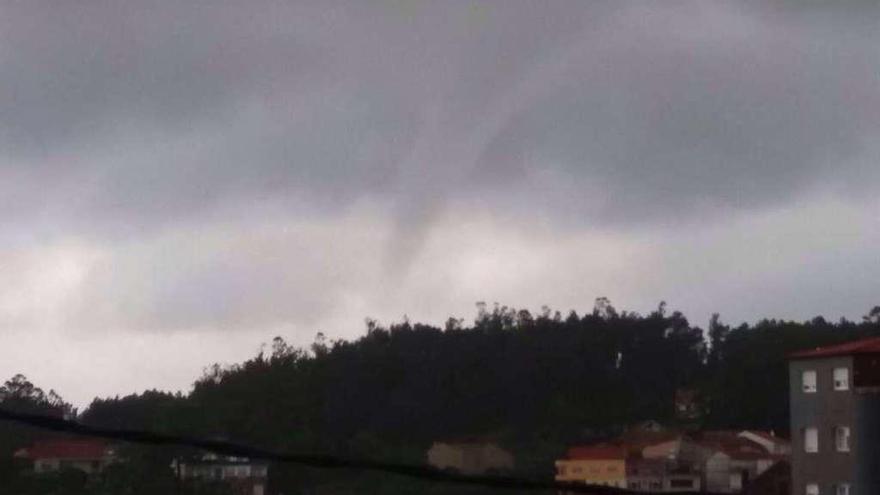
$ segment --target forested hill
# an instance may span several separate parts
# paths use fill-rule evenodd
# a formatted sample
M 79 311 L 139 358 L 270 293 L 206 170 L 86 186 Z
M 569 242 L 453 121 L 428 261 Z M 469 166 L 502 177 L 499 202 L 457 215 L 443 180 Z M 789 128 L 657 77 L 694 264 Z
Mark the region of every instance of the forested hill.
M 664 303 L 649 315 L 616 311 L 607 299 L 599 298 L 590 314 L 563 314 L 546 309 L 538 316 L 502 306 L 481 306 L 472 325 L 451 318 L 443 328 L 405 321 L 386 328 L 368 320 L 366 334 L 357 340 L 326 342 L 320 334 L 310 349 L 293 348 L 277 337 L 266 352 L 233 367 L 211 366 L 186 398 L 155 393 L 95 401 L 81 416 L 85 423 L 191 431 L 283 448 L 370 451 L 372 442 L 424 444 L 439 438 L 492 435 L 526 441 L 536 439 L 566 442 L 612 433 L 623 425 L 646 419 L 673 422 L 675 389 L 698 390 L 705 410 L 703 425 L 714 428 L 757 428 L 787 431 L 787 373 L 785 356 L 795 350 L 880 334 L 879 308 L 859 322 L 828 322 L 820 317 L 804 323 L 770 320 L 729 329 L 716 314 L 705 330 L 690 323 L 682 313 L 667 311 Z

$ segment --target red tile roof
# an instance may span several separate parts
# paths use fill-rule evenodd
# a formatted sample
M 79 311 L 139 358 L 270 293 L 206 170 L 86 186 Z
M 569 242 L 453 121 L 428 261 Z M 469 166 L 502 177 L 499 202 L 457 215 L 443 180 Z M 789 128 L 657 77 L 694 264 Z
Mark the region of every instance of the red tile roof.
M 100 440 L 84 439 L 76 440 L 58 440 L 38 442 L 17 454 L 18 456 L 33 460 L 40 459 L 100 459 L 108 455 L 110 450 L 108 444 Z
M 880 337 L 876 337 L 849 342 L 843 344 L 821 347 L 813 349 L 796 352 L 789 355 L 789 359 L 802 359 L 852 355 L 863 354 L 880 354 Z
M 627 451 L 623 446 L 604 444 L 584 446 L 569 447 L 566 458 L 570 460 L 622 460 L 626 458 Z

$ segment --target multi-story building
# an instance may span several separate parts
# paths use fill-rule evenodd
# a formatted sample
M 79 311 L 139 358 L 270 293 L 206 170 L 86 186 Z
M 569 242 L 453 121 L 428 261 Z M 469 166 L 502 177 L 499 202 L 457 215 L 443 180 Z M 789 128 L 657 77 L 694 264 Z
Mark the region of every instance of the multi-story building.
M 792 354 L 789 361 L 790 417 L 792 440 L 792 494 L 797 495 L 863 495 L 880 493 L 880 338 L 874 338 Z

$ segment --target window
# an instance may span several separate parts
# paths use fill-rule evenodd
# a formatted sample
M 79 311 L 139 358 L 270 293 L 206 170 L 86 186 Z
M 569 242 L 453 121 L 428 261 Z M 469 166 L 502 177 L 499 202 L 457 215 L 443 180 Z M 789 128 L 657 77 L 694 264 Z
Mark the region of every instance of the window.
M 841 483 L 836 486 L 836 495 L 850 495 L 850 484 L 848 483 Z
M 849 438 L 850 440 L 850 428 L 846 426 L 837 426 L 835 429 L 835 447 L 838 452 L 850 452 Z
M 818 452 L 818 432 L 817 428 L 813 427 L 808 427 L 803 430 L 804 432 L 804 448 L 805 452 L 810 453 L 814 453 Z
M 806 393 L 813 393 L 817 392 L 817 375 L 815 370 L 807 370 L 802 372 L 802 379 L 803 391 Z
M 820 493 L 818 484 L 814 483 L 806 484 L 805 495 L 819 495 Z
M 848 368 L 842 367 L 844 368 L 836 368 L 833 370 L 833 374 L 834 390 L 838 391 L 842 391 L 849 390 L 849 373 Z

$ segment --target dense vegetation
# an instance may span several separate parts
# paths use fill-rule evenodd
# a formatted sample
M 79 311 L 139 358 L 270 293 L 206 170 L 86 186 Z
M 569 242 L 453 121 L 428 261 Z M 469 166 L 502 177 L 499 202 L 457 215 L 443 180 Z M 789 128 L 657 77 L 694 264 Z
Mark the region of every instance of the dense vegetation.
M 792 351 L 880 334 L 880 308 L 874 308 L 861 322 L 829 322 L 820 317 L 807 322 L 767 320 L 730 328 L 715 314 L 704 331 L 677 312 L 668 312 L 664 303 L 648 315 L 616 310 L 606 298 L 599 298 L 590 313 L 564 315 L 546 308 L 538 315 L 502 306 L 479 304 L 476 320 L 467 326 L 462 320 L 449 319 L 444 328 L 405 321 L 384 327 L 368 319 L 366 334 L 354 341 L 327 341 L 320 333 L 309 350 L 290 346 L 280 336 L 262 353 L 237 366 L 210 366 L 187 395 L 150 391 L 135 395 L 95 400 L 79 417 L 88 424 L 222 438 L 275 449 L 421 462 L 432 440 L 466 436 L 491 436 L 517 452 L 517 470 L 526 475 L 548 476 L 551 461 L 566 445 L 615 434 L 627 424 L 647 419 L 676 423 L 673 399 L 678 388 L 697 391 L 703 410 L 701 426 L 716 428 L 758 428 L 787 433 L 788 395 L 786 356 Z M 170 450 L 131 449 L 129 455 L 138 460 L 115 476 L 138 481 L 139 493 L 158 493 L 168 488 Z M 276 467 L 272 471 L 272 486 L 293 489 L 323 487 L 330 493 L 341 478 L 309 470 Z M 21 376 L 6 384 L 3 408 L 24 397 L 47 410 L 70 409 L 55 395 L 21 392 Z M 3 452 L 9 453 L 32 437 L 12 435 L 5 424 Z M 374 476 L 348 474 L 347 480 L 362 487 L 381 482 Z

